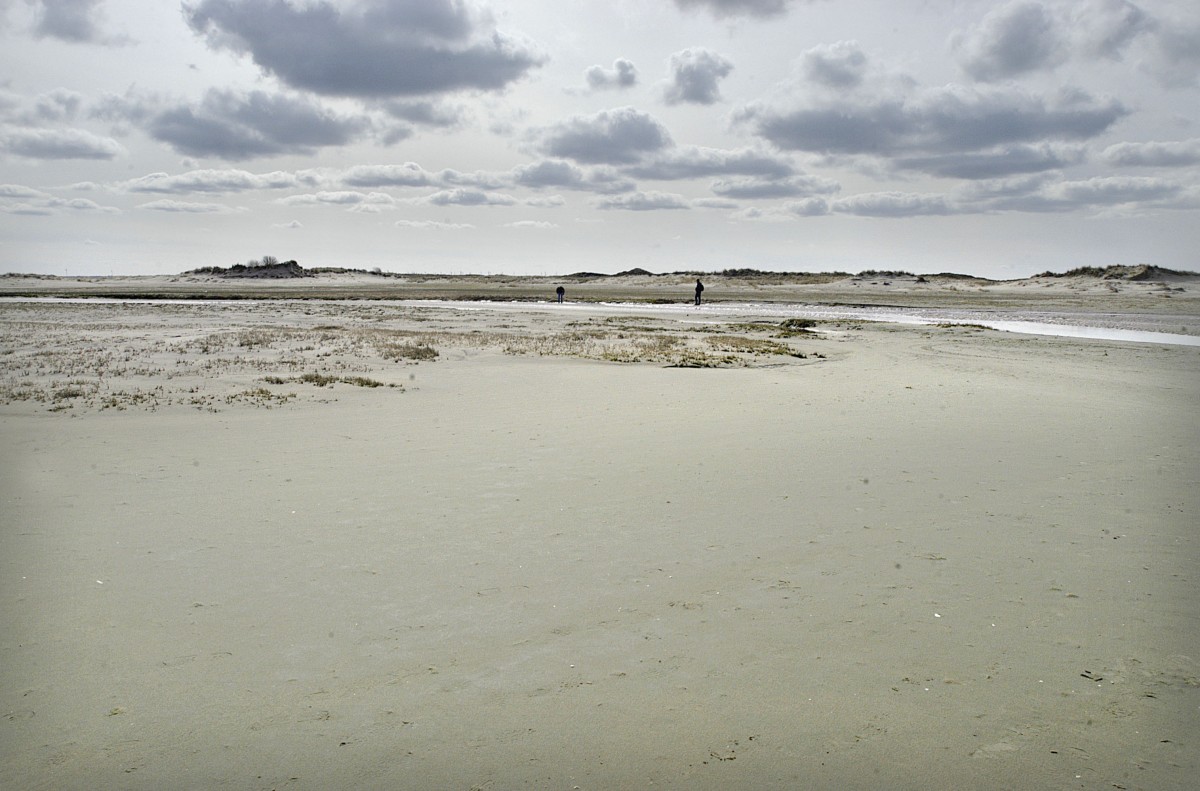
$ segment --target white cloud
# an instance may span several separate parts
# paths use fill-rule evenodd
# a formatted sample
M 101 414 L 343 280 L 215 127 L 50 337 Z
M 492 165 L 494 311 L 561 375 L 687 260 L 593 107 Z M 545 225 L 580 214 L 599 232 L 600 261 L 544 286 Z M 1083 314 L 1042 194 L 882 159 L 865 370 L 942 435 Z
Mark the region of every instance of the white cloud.
M 169 213 L 229 213 L 236 210 L 222 204 L 177 201 L 172 199 L 163 199 L 140 204 L 137 208 L 147 210 Z
M 475 225 L 460 223 L 452 223 L 439 221 L 425 220 L 400 220 L 395 223 L 396 227 L 417 229 L 418 230 L 462 230 L 475 228 Z
M 315 206 L 330 205 L 352 207 L 363 206 L 388 207 L 395 205 L 395 199 L 385 193 L 375 192 L 366 193 L 349 190 L 334 190 L 305 194 L 299 194 L 277 199 L 277 203 L 288 206 Z
M 527 229 L 542 230 L 558 228 L 557 224 L 546 221 L 523 220 L 504 224 L 504 227 L 516 229 Z

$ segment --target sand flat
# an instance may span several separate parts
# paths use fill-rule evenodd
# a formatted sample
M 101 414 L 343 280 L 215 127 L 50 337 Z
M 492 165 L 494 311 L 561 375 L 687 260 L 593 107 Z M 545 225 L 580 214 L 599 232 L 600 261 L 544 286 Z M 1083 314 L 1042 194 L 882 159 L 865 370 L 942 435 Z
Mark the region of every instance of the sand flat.
M 4 787 L 771 788 L 1188 788 L 1199 766 L 1200 636 L 1196 604 L 1199 348 L 1029 337 L 965 328 L 829 323 L 821 336 L 776 338 L 766 328 L 684 326 L 673 319 L 290 303 L 231 306 L 0 305 L 5 330 L 0 641 Z M 753 352 L 728 336 L 780 342 L 805 357 Z M 404 344 L 436 347 L 434 360 L 385 357 Z M 312 371 L 336 379 L 320 387 L 299 379 Z M 680 360 L 719 368 L 665 367 Z

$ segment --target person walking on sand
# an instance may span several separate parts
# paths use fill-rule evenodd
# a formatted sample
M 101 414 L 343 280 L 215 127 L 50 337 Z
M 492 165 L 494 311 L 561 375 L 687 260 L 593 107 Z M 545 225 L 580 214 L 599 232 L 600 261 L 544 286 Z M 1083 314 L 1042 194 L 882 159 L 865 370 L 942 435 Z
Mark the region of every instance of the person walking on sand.
M 704 286 L 701 281 L 697 278 L 695 289 L 695 300 L 694 305 L 701 305 L 701 296 L 704 289 Z
M 564 286 L 559 285 L 556 290 L 557 300 L 560 304 L 564 302 L 565 290 Z

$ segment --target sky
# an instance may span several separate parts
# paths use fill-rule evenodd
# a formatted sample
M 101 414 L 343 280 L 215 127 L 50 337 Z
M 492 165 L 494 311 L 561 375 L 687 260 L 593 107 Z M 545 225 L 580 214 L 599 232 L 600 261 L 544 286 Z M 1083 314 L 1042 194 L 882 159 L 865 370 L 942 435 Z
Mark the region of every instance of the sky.
M 273 256 L 309 267 L 345 267 L 394 272 L 508 274 L 700 270 L 957 272 L 1001 279 L 1088 266 L 1145 264 L 1200 271 L 1200 4 L 1186 0 L 553 0 L 0 0 L 0 271 L 65 275 L 164 274 Z

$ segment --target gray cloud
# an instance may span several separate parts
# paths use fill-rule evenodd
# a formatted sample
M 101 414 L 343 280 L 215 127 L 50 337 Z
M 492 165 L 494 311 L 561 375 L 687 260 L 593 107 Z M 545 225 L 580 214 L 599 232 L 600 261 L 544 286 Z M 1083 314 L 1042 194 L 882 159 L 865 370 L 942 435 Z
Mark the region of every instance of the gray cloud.
M 977 80 L 986 81 L 1000 80 L 1055 65 L 1065 60 L 1067 55 L 1066 43 L 1059 35 L 1057 23 L 1050 11 L 1041 3 L 1022 1 L 1009 3 L 987 14 L 977 28 L 958 37 L 955 43 L 964 70 Z
M 666 149 L 642 163 L 623 168 L 624 172 L 636 178 L 660 180 L 682 180 L 705 177 L 738 175 L 753 176 L 775 179 L 791 176 L 794 172 L 792 164 L 785 158 L 756 149 L 748 148 L 732 150 L 716 149 L 693 146 Z
M 498 90 L 515 81 L 545 60 L 528 45 L 489 29 L 464 0 L 366 0 L 345 8 L 327 0 L 314 0 L 298 7 L 282 0 L 200 0 L 184 7 L 188 22 L 195 31 L 206 36 L 210 46 L 249 55 L 258 66 L 292 86 L 327 95 L 363 97 L 419 96 L 459 90 Z
M 764 18 L 783 14 L 791 0 L 675 0 L 676 5 L 683 10 L 703 9 L 708 11 L 718 18 L 741 16 L 748 16 Z
M 1169 167 L 1188 166 L 1200 164 L 1200 138 L 1193 138 L 1188 140 L 1169 142 L 1121 143 L 1110 146 L 1103 151 L 1102 158 L 1108 164 L 1121 167 L 1127 166 L 1142 167 Z
M 690 208 L 686 200 L 678 194 L 658 192 L 644 192 L 638 191 L 630 194 L 600 199 L 594 202 L 595 207 L 602 210 L 626 210 L 635 211 L 678 210 Z
M 204 193 L 222 194 L 256 190 L 292 188 L 301 182 L 294 174 L 278 171 L 262 174 L 254 174 L 244 170 L 228 169 L 221 170 L 205 169 L 192 171 L 172 176 L 162 172 L 150 174 L 116 184 L 117 189 L 133 193 L 177 194 Z
M 1088 54 L 1113 59 L 1121 59 L 1124 49 L 1139 35 L 1152 31 L 1155 26 L 1154 21 L 1145 11 L 1127 0 L 1093 0 L 1093 2 L 1081 4 L 1077 7 L 1070 22 L 1072 34 L 1080 50 Z
M 787 198 L 836 193 L 841 186 L 834 180 L 821 177 L 805 175 L 781 180 L 769 180 L 754 178 L 748 178 L 715 181 L 711 186 L 713 193 L 722 197 L 738 199 L 762 199 Z
M 809 80 L 829 88 L 844 89 L 856 87 L 863 81 L 867 67 L 867 58 L 856 41 L 842 41 L 831 45 L 819 46 L 805 52 L 801 60 L 803 71 Z
M 278 199 L 277 203 L 288 206 L 340 206 L 357 209 L 372 207 L 377 210 L 381 207 L 393 207 L 397 201 L 385 193 L 375 192 L 366 193 L 350 190 L 333 190 L 314 193 L 294 195 Z
M 152 137 L 187 155 L 237 160 L 286 154 L 310 154 L 320 147 L 344 145 L 357 137 L 369 127 L 368 121 L 362 117 L 341 117 L 307 99 L 269 94 L 259 91 L 243 95 L 211 89 L 198 107 L 182 105 L 159 112 L 148 121 L 148 130 Z
M 939 195 L 893 192 L 879 192 L 877 193 L 863 193 L 834 201 L 831 208 L 834 212 L 861 216 L 878 217 L 908 217 L 932 215 L 944 215 L 954 213 L 945 196 Z
M 1043 143 L 1038 145 L 1016 144 L 980 152 L 967 152 L 902 158 L 892 161 L 896 167 L 905 170 L 914 170 L 937 176 L 970 179 L 987 179 L 1022 173 L 1033 173 L 1063 168 L 1083 162 L 1085 150 L 1079 145 L 1059 145 Z
M 615 60 L 611 69 L 606 69 L 599 65 L 593 65 L 584 72 L 585 81 L 591 90 L 621 89 L 632 87 L 637 83 L 638 73 L 636 67 L 631 61 L 624 59 Z
M 464 112 L 461 108 L 450 107 L 430 100 L 394 100 L 383 103 L 383 109 L 393 117 L 410 123 L 434 128 L 445 129 L 457 127 L 463 122 Z
M 438 206 L 508 206 L 518 203 L 515 199 L 507 195 L 488 192 L 482 190 L 465 188 L 457 188 L 438 192 L 426 197 L 424 201 L 430 204 Z
M 591 116 L 577 116 L 538 132 L 535 147 L 542 153 L 551 157 L 568 159 L 587 164 L 631 164 L 673 145 L 667 129 L 651 116 L 632 107 L 622 107 L 597 113 Z
M 37 4 L 40 12 L 33 32 L 39 37 L 48 37 L 70 42 L 82 43 L 99 41 L 103 39 L 99 24 L 99 10 L 102 0 L 41 0 Z
M 428 186 L 435 182 L 435 177 L 415 163 L 410 162 L 402 165 L 364 165 L 351 167 L 344 172 L 341 178 L 342 182 L 348 186 L 372 188 L 387 187 L 417 187 Z
M 420 230 L 459 230 L 474 229 L 475 225 L 460 223 L 451 223 L 439 221 L 427 220 L 400 220 L 395 223 L 396 227 L 419 229 Z
M 110 160 L 124 153 L 123 147 L 111 138 L 100 137 L 82 129 L 55 129 L 0 127 L 0 152 L 32 159 L 53 160 L 73 159 L 94 160 Z
M 1104 131 L 1129 112 L 1114 99 L 1099 101 L 1080 92 L 1065 94 L 1052 101 L 1012 88 L 977 89 L 951 85 L 922 92 L 912 96 L 866 98 L 802 107 L 751 105 L 738 113 L 735 120 L 751 124 L 757 133 L 780 148 L 832 155 L 913 156 L 985 151 L 997 147 L 1038 142 L 1087 139 Z
M 169 213 L 230 213 L 236 210 L 222 204 L 208 203 L 183 202 L 171 199 L 164 199 L 141 204 L 137 208 L 147 210 Z
M 1187 21 L 1173 20 L 1163 24 L 1157 32 L 1150 68 L 1164 86 L 1175 88 L 1188 88 L 1200 85 L 1200 22 L 1192 20 Z
M 610 194 L 632 191 L 636 185 L 611 168 L 601 167 L 585 170 L 569 162 L 558 160 L 545 160 L 516 168 L 512 172 L 514 184 L 535 189 L 556 188 Z
M 702 48 L 690 48 L 670 55 L 668 84 L 664 92 L 664 100 L 669 104 L 687 103 L 710 105 L 720 100 L 719 82 L 733 70 L 733 63 L 718 53 Z
M 1086 180 L 1047 182 L 1024 194 L 1016 193 L 998 196 L 981 204 L 984 208 L 994 211 L 1047 212 L 1064 212 L 1087 208 L 1102 209 L 1124 206 L 1144 207 L 1148 205 L 1158 205 L 1168 208 L 1185 195 L 1185 188 L 1179 182 L 1169 179 L 1146 177 L 1094 177 Z

